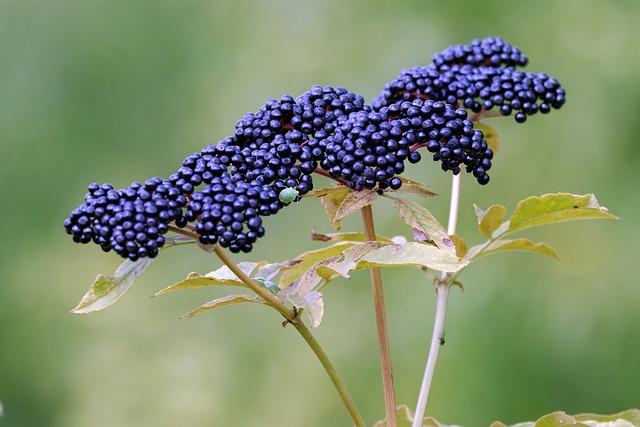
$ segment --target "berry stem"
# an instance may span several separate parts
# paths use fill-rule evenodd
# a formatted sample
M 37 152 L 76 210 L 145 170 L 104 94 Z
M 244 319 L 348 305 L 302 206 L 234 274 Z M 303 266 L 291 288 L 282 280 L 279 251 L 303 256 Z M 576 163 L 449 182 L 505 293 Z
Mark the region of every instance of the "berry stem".
M 226 266 L 247 286 L 266 301 L 286 319 L 287 323 L 291 323 L 300 334 L 312 350 L 324 368 L 326 372 L 337 391 L 344 405 L 351 417 L 356 427 L 365 427 L 365 423 L 357 407 L 340 376 L 321 346 L 301 319 L 296 311 L 290 309 L 273 294 L 257 283 L 243 271 L 237 265 L 220 246 L 216 244 L 213 248 L 215 253 Z M 198 239 L 197 233 L 170 226 L 170 230 L 176 233 L 196 239 Z
M 371 268 L 370 272 L 373 294 L 379 349 L 381 364 L 385 405 L 386 419 L 386 427 L 397 427 L 396 410 L 396 404 L 392 366 L 385 311 L 385 306 L 383 293 L 381 273 L 379 268 Z M 361 209 L 364 225 L 366 239 L 369 241 L 376 241 L 376 236 L 371 205 L 367 205 Z
M 439 354 L 440 347 L 444 344 L 444 328 L 446 316 L 449 286 L 448 280 L 449 274 L 442 272 L 439 279 L 434 280 L 437 298 L 436 299 L 435 318 L 429 351 L 415 412 L 412 427 L 421 427 L 425 412 Z M 450 205 L 447 232 L 450 236 L 455 234 L 457 224 L 460 190 L 461 174 L 453 175 L 452 184 Z

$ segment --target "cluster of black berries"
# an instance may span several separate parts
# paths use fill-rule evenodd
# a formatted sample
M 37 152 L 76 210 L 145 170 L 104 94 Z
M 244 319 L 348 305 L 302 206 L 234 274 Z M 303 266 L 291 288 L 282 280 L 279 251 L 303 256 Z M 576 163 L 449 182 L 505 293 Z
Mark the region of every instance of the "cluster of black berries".
M 435 54 L 432 59 L 433 64 L 438 67 L 457 65 L 488 66 L 496 67 L 505 66 L 513 67 L 518 66 L 526 66 L 528 62 L 528 58 L 516 47 L 508 43 L 499 37 L 488 37 L 484 39 L 476 39 L 468 44 L 459 44 L 453 45 L 440 52 Z
M 426 148 L 445 170 L 458 174 L 462 168 L 475 176 L 480 184 L 488 183 L 493 154 L 480 130 L 475 129 L 465 109 L 477 112 L 498 108 L 503 115 L 514 114 L 519 123 L 529 115 L 561 107 L 566 93 L 556 80 L 546 75 L 523 72 L 514 67 L 527 65 L 527 58 L 515 47 L 498 38 L 488 38 L 465 45 L 455 45 L 435 55 L 430 66 L 407 69 L 395 80 L 388 83 L 380 97 L 369 107 L 361 97 L 342 88 L 314 86 L 297 99 L 289 96 L 269 100 L 256 112 L 246 114 L 236 125 L 234 134 L 187 157 L 178 170 L 167 179 L 155 178 L 118 190 L 109 184 L 89 186 L 84 202 L 63 222 L 67 232 L 79 243 L 95 242 L 105 251 L 113 250 L 125 258 L 155 257 L 165 241 L 163 236 L 171 227 L 188 228 L 197 234 L 202 244 L 218 244 L 235 252 L 250 252 L 256 240 L 265 234 L 262 218 L 276 213 L 292 200 L 297 200 L 313 188 L 312 173 L 320 168 L 333 177 L 345 182 L 354 190 L 400 188 L 405 162 L 416 163 L 422 158 L 417 149 Z
M 514 114 L 515 120 L 520 123 L 526 121 L 527 116 L 539 112 L 546 114 L 553 108 L 559 109 L 565 102 L 565 90 L 557 80 L 543 73 L 533 73 L 514 69 L 518 65 L 526 65 L 527 58 L 516 48 L 499 39 L 490 38 L 480 41 L 476 41 L 469 45 L 456 45 L 434 56 L 434 63 L 428 66 L 413 67 L 405 70 L 394 80 L 387 83 L 382 93 L 373 103 L 373 108 L 378 109 L 400 100 L 426 99 L 439 100 L 469 109 L 474 112 L 497 110 L 504 116 Z
M 108 252 L 112 249 L 123 257 L 133 260 L 143 257 L 155 257 L 165 241 L 163 236 L 168 230 L 168 225 L 173 222 L 178 226 L 186 226 L 186 220 L 183 214 L 183 208 L 186 204 L 186 197 L 171 182 L 157 178 L 151 178 L 143 184 L 135 182 L 124 189 L 116 190 L 109 184 L 99 185 L 94 183 L 90 185 L 83 204 L 74 210 L 64 223 L 67 233 L 71 235 L 74 241 L 81 243 L 88 243 L 92 241 Z
M 412 102 L 394 103 L 375 112 L 362 112 L 354 114 L 336 130 L 333 135 L 316 143 L 325 145 L 326 155 L 320 166 L 334 177 L 339 177 L 347 181 L 350 188 L 359 191 L 365 188 L 398 189 L 402 182 L 398 176 L 405 170 L 405 161 L 416 164 L 421 158 L 417 149 L 424 147 L 433 154 L 433 159 L 441 162 L 442 170 L 450 170 L 455 174 L 460 173 L 460 165 L 465 165 L 467 172 L 472 172 L 480 184 L 488 184 L 489 178 L 486 171 L 490 169 L 493 153 L 487 144 L 481 131 L 474 128 L 464 109 L 455 109 L 449 104 L 431 100 L 425 101 L 417 99 Z

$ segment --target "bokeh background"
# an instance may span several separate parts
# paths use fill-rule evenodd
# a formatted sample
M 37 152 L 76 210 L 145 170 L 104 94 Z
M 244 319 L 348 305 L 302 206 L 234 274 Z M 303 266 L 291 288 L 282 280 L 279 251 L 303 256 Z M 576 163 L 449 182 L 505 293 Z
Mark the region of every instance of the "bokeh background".
M 483 188 L 464 178 L 460 232 L 470 242 L 479 242 L 471 203 L 512 205 L 525 196 L 560 191 L 597 194 L 601 203 L 623 218 L 618 222 L 584 222 L 552 226 L 525 234 L 554 245 L 564 258 L 564 264 L 537 255 L 518 254 L 487 258 L 464 273 L 465 293 L 452 292 L 446 338 L 428 412 L 444 422 L 480 427 L 498 419 L 509 422 L 536 418 L 554 410 L 612 412 L 640 405 L 639 179 L 640 89 L 640 3 L 636 1 L 394 1 L 197 1 L 1 0 L 0 5 L 0 237 L 0 398 L 6 411 L 0 426 L 347 426 L 350 422 L 317 361 L 291 328 L 283 329 L 276 313 L 253 306 L 232 307 L 190 320 L 177 320 L 177 316 L 221 293 L 203 290 L 149 300 L 155 291 L 184 277 L 189 271 L 208 272 L 220 264 L 211 256 L 189 247 L 164 252 L 124 298 L 103 313 L 76 317 L 68 313 L 98 273 L 111 273 L 119 263 L 118 256 L 72 243 L 60 224 L 69 210 L 80 202 L 89 181 L 110 181 L 119 187 L 150 176 L 171 174 L 186 155 L 231 133 L 242 113 L 256 110 L 267 98 L 289 93 L 296 96 L 315 83 L 345 86 L 371 100 L 402 67 L 427 63 L 433 53 L 449 45 L 498 34 L 519 46 L 531 58 L 529 69 L 556 75 L 566 87 L 569 99 L 564 109 L 517 126 L 511 118 L 494 120 L 504 145 L 495 162 L 491 184 Z M 339 368 L 369 423 L 384 416 L 368 273 L 362 272 L 327 289 L 325 321 L 316 333 Z M 414 406 L 432 325 L 434 291 L 421 272 L 397 268 L 384 273 L 398 400 Z M 268 237 L 260 242 L 250 259 L 283 260 L 318 244 L 309 240 L 309 229 L 330 230 L 317 201 L 306 201 L 267 220 Z M 408 172 L 444 195 L 426 203 L 445 222 L 449 177 L 427 159 Z M 374 209 L 380 233 L 395 235 L 408 232 L 384 201 Z M 345 230 L 361 228 L 357 216 L 345 222 Z

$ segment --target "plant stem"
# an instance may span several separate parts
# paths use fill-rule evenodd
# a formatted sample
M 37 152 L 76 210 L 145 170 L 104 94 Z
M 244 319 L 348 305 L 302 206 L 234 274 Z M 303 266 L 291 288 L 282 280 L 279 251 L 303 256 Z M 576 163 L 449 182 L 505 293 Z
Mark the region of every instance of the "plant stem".
M 378 340 L 382 374 L 386 417 L 386 427 L 397 427 L 396 410 L 396 405 L 393 376 L 390 350 L 386 320 L 384 298 L 383 293 L 381 273 L 379 268 L 371 268 L 370 271 L 374 302 Z M 369 241 L 376 241 L 376 236 L 371 205 L 367 205 L 361 209 L 364 225 L 366 239 Z
M 439 354 L 440 347 L 444 344 L 444 328 L 447 306 L 449 285 L 447 281 L 448 275 L 443 272 L 440 277 L 440 281 L 436 281 L 436 300 L 435 317 L 430 347 L 429 352 L 417 403 L 412 427 L 421 427 L 425 412 Z M 455 234 L 457 224 L 461 175 L 453 175 L 448 225 L 447 232 L 450 236 Z
M 284 317 L 288 322 L 292 324 L 304 339 L 315 354 L 329 376 L 350 416 L 357 427 L 365 427 L 365 423 L 346 387 L 335 368 L 322 348 L 311 332 L 301 320 L 297 317 L 295 312 L 286 307 L 277 297 L 256 282 L 238 267 L 235 263 L 217 243 L 214 247 L 214 251 L 224 264 L 246 285 L 253 291 L 264 299 Z

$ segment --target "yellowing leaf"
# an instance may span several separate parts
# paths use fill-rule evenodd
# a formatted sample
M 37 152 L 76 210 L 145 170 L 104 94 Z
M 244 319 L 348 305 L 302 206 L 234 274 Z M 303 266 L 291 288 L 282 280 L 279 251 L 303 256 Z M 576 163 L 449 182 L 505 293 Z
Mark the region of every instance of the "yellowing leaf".
M 264 300 L 261 297 L 252 295 L 228 295 L 228 296 L 217 298 L 203 305 L 202 306 L 183 315 L 179 318 L 190 318 L 205 312 L 211 311 L 217 308 L 229 305 L 248 302 L 253 303 L 266 304 Z
M 371 204 L 379 195 L 376 190 L 367 189 L 355 192 L 350 192 L 343 200 L 335 214 L 334 221 L 338 221 L 350 214 L 362 208 Z
M 547 224 L 576 220 L 593 219 L 617 219 L 617 217 L 609 213 L 607 209 L 600 206 L 597 200 L 593 194 L 581 195 L 577 195 L 566 193 L 555 193 L 529 197 L 523 200 L 518 203 L 509 222 L 508 231 L 512 232 Z
M 358 268 L 408 266 L 424 267 L 443 272 L 456 272 L 468 264 L 468 261 L 459 258 L 451 251 L 441 249 L 431 245 L 414 242 L 409 242 L 403 245 L 388 245 L 368 253 L 358 263 Z
M 509 240 L 497 240 L 489 245 L 480 253 L 478 257 L 503 252 L 515 251 L 534 252 L 546 255 L 561 261 L 561 259 L 553 248 L 544 243 L 535 243 L 528 239 L 522 238 Z
M 500 143 L 499 136 L 496 130 L 492 127 L 486 124 L 477 122 L 479 123 L 474 123 L 474 127 L 481 130 L 483 133 L 488 145 L 494 153 L 498 152 L 500 148 Z
M 340 254 L 346 249 L 357 243 L 353 242 L 340 242 L 333 245 L 310 251 L 301 254 L 292 260 L 296 264 L 283 267 L 282 272 L 278 286 L 282 289 L 288 286 L 292 283 L 300 278 L 307 270 L 320 261 L 330 258 Z
M 119 299 L 131 286 L 136 278 L 141 274 L 152 261 L 150 258 L 142 258 L 136 261 L 125 260 L 117 269 L 113 276 L 108 276 L 99 274 L 79 303 L 71 312 L 74 314 L 85 314 L 101 310 L 109 306 Z
M 419 230 L 425 234 L 429 240 L 433 241 L 436 246 L 441 249 L 453 253 L 455 250 L 455 245 L 448 235 L 445 229 L 427 209 L 412 201 L 396 199 L 394 205 L 398 210 L 399 216 L 410 226 Z
M 459 236 L 454 234 L 455 235 L 450 236 L 455 246 L 457 256 L 461 258 L 464 258 L 468 251 L 468 248 L 463 238 Z
M 348 187 L 342 186 L 333 186 L 311 191 L 303 196 L 303 198 L 321 198 L 321 203 L 327 215 L 330 222 L 334 229 L 339 230 L 341 226 L 340 221 L 334 219 L 337 211 L 344 199 L 352 192 Z
M 399 178 L 402 182 L 402 186 L 397 190 L 392 190 L 390 191 L 401 193 L 410 194 L 414 194 L 423 197 L 429 198 L 437 196 L 437 193 L 433 192 L 425 185 L 417 181 L 402 177 Z
M 476 204 L 474 206 L 480 230 L 486 237 L 491 237 L 494 232 L 504 221 L 507 210 L 505 206 L 499 205 L 492 205 L 486 210 L 482 210 Z

